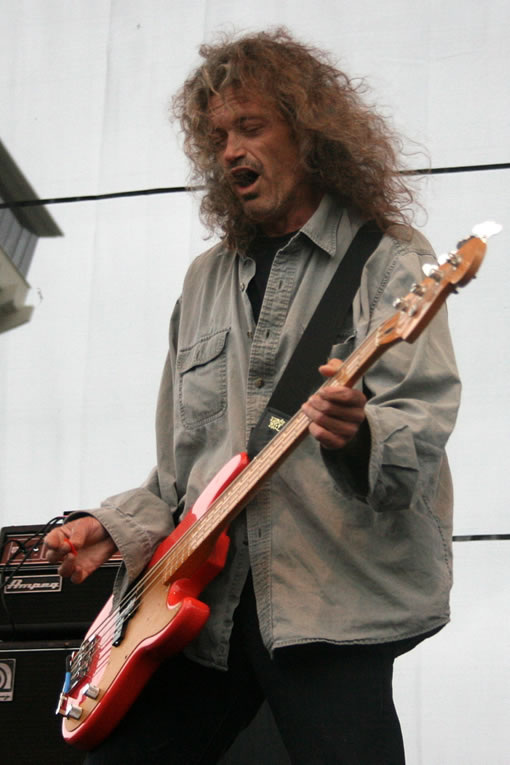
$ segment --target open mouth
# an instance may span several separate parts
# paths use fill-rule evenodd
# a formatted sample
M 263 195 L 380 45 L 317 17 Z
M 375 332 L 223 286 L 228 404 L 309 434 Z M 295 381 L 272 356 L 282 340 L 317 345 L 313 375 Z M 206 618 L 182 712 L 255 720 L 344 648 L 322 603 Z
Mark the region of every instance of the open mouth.
M 253 170 L 246 168 L 240 168 L 240 169 L 232 171 L 233 182 L 235 187 L 242 189 L 246 189 L 250 187 L 258 180 L 259 174 Z

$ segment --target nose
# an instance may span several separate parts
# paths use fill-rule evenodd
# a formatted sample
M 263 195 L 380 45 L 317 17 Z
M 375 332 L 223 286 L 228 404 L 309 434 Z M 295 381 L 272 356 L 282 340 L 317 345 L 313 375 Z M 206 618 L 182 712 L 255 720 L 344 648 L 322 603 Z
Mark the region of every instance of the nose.
M 225 165 L 232 166 L 236 164 L 241 158 L 245 156 L 245 151 L 241 136 L 235 132 L 231 132 L 227 136 L 223 151 L 223 161 Z

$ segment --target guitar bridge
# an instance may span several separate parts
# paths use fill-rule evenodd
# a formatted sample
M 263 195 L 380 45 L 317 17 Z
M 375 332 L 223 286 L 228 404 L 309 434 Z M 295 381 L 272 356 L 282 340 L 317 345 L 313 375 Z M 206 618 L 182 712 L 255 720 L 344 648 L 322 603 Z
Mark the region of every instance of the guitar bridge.
M 99 640 L 98 636 L 93 635 L 85 640 L 77 651 L 67 656 L 66 661 L 66 670 L 64 684 L 60 695 L 56 713 L 68 718 L 79 719 L 82 711 L 80 707 L 73 705 L 68 694 L 82 681 L 86 678 L 92 663 L 96 650 L 97 645 Z

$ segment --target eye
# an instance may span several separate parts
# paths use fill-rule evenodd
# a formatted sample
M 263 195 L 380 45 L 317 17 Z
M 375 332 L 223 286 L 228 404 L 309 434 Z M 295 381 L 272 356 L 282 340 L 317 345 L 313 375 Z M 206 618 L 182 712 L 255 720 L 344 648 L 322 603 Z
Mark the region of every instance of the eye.
M 250 119 L 246 119 L 241 122 L 241 128 L 243 133 L 247 135 L 256 135 L 262 131 L 264 125 L 261 121 L 257 120 Z
M 214 149 L 217 150 L 221 149 L 224 145 L 226 141 L 226 133 L 219 131 L 214 131 L 210 137 L 211 143 Z

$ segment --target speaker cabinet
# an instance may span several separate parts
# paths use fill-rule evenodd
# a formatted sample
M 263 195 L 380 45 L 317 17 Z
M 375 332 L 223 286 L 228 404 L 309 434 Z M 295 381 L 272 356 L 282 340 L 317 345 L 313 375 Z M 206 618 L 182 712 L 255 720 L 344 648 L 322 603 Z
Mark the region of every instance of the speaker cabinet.
M 55 711 L 64 679 L 66 656 L 79 647 L 79 641 L 55 641 L 23 642 L 0 642 L 0 762 L 4 765 L 70 765 L 83 763 L 84 753 L 66 744 L 61 736 L 61 717 L 56 715 Z M 264 704 L 255 719 L 240 735 L 222 759 L 220 765 L 285 765 L 290 763 L 268 706 Z
M 79 641 L 16 642 L 0 642 L 0 762 L 4 765 L 70 765 L 83 762 L 84 754 L 65 743 L 61 736 L 61 718 L 54 714 L 64 679 L 66 655 L 78 647 Z

